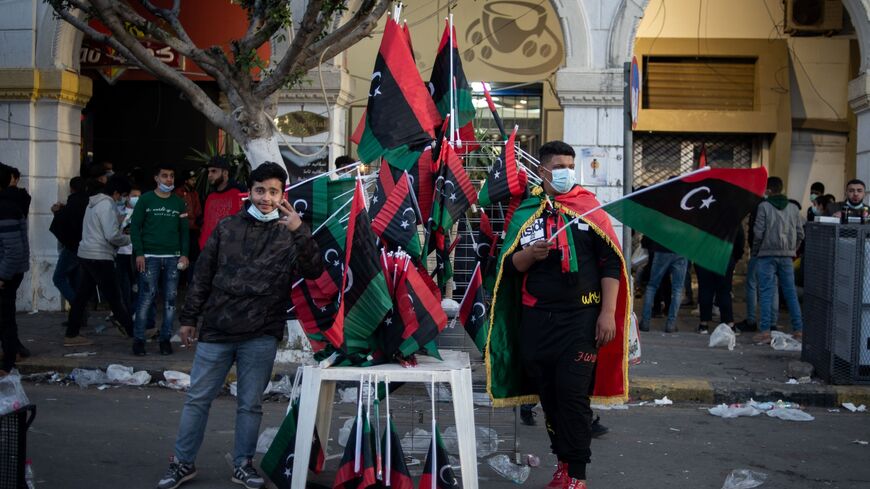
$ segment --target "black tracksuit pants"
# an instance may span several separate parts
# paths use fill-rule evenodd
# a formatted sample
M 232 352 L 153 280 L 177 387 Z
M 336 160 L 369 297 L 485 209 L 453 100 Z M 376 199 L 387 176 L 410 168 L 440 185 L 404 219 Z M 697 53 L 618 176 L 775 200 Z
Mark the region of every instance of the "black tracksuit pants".
M 531 381 L 538 389 L 553 452 L 561 462 L 567 462 L 569 476 L 579 479 L 586 479 L 586 466 L 591 460 L 591 434 L 592 412 L 590 405 L 590 396 L 593 390 L 597 355 L 595 332 L 599 308 L 593 307 L 564 312 L 552 312 L 524 306 L 522 314 L 521 333 L 523 362 Z
M 2 341 L 2 349 L 4 356 L 1 369 L 8 372 L 14 368 L 20 342 L 17 324 L 15 316 L 16 312 L 16 294 L 23 278 L 23 273 L 19 273 L 14 275 L 11 279 L 4 281 L 3 289 L 0 289 L 0 341 Z

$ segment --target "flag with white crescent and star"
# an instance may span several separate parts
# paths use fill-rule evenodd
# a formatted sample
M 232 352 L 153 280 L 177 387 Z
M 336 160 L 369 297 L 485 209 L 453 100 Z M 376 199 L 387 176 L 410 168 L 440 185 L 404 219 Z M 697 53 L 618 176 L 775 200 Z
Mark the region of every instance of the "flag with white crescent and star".
M 334 181 L 321 176 L 290 189 L 287 193 L 286 198 L 303 221 L 312 229 L 316 229 L 333 213 L 350 199 L 350 192 L 354 189 L 355 178 L 343 178 Z
M 480 264 L 478 263 L 473 272 L 460 305 L 459 320 L 480 351 L 484 352 L 488 333 L 488 310 L 486 298 L 484 292 L 483 281 Z
M 383 436 L 382 446 L 386 447 L 388 436 L 390 439 L 390 451 L 389 458 L 390 462 L 389 479 L 389 485 L 386 484 L 386 467 L 384 467 L 385 477 L 384 486 L 394 489 L 414 489 L 414 484 L 406 464 L 399 436 L 392 418 L 391 418 Z
M 298 416 L 299 400 L 295 399 L 292 403 L 273 440 L 260 464 L 261 468 L 278 489 L 289 489 L 292 481 L 292 472 L 294 460 Z M 315 427 L 312 443 L 312 448 L 309 461 L 309 469 L 316 473 L 320 473 L 324 466 L 325 459 L 321 441 Z
M 478 204 L 483 207 L 502 202 L 506 202 L 512 197 L 522 197 L 525 193 L 527 179 L 522 179 L 517 166 L 516 157 L 515 138 L 517 131 L 516 126 L 506 143 L 504 152 L 496 159 L 491 168 L 478 195 Z
M 436 424 L 436 437 L 437 443 L 431 442 L 423 468 L 423 472 L 419 482 L 418 489 L 432 489 L 433 485 L 433 467 L 432 459 L 435 455 L 435 483 L 434 487 L 438 489 L 450 489 L 460 487 L 450 463 L 446 449 Z
M 406 250 L 408 254 L 415 258 L 420 258 L 422 250 L 417 230 L 417 225 L 420 220 L 416 210 L 416 206 L 411 195 L 409 180 L 407 174 L 402 174 L 389 194 L 386 201 L 374 216 L 371 226 L 373 231 L 387 244 L 389 250 L 394 251 L 399 247 Z
M 396 309 L 405 327 L 403 334 L 404 342 L 398 347 L 401 354 L 406 357 L 424 348 L 430 356 L 440 358 L 437 348 L 431 343 L 447 325 L 447 317 L 441 305 L 441 296 L 437 287 L 426 273 L 421 273 L 415 266 L 410 266 L 397 283 L 395 297 Z
M 442 121 L 418 71 L 405 35 L 399 25 L 392 19 L 388 18 L 371 77 L 367 108 L 361 122 L 362 130 L 357 129 L 359 158 L 368 164 L 380 157 L 387 158 L 396 168 L 408 169 L 416 163 L 424 146 L 434 139 L 435 129 Z
M 436 178 L 434 204 L 432 210 L 432 230 L 442 229 L 446 231 L 450 230 L 455 222 L 479 199 L 463 166 L 462 161 L 450 144 L 443 143 L 441 159 L 443 163 L 441 174 Z
M 332 489 L 362 489 L 377 487 L 378 482 L 376 476 L 372 433 L 365 407 L 362 407 L 362 415 L 354 420 L 335 480 Z M 355 472 L 356 450 L 356 432 L 362 429 L 362 438 L 360 455 L 360 470 Z
M 464 72 L 454 26 L 451 47 L 447 48 L 448 44 L 451 40 L 449 22 L 446 23 L 433 65 L 428 88 L 442 119 L 451 113 L 451 98 L 450 93 L 451 83 L 455 84 L 453 98 L 455 102 L 456 125 L 461 143 L 456 150 L 460 153 L 465 154 L 479 148 L 475 135 L 473 123 L 476 113 L 472 100 L 472 91 Z
M 709 270 L 722 274 L 726 271 L 733 247 L 733 240 L 741 221 L 762 201 L 767 181 L 767 172 L 764 167 L 748 169 L 713 169 L 695 172 L 669 181 L 664 185 L 639 192 L 603 206 L 604 210 L 619 221 L 682 256 Z

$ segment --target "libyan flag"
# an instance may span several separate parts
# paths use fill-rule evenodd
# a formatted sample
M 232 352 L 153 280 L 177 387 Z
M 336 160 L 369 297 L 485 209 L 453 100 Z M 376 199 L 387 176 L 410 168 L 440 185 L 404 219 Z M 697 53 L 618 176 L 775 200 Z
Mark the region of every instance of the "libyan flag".
M 343 349 L 346 353 L 351 354 L 369 350 L 372 334 L 386 314 L 392 307 L 392 302 L 380 262 L 381 256 L 376 245 L 377 237 L 372 230 L 370 220 L 365 207 L 362 185 L 358 182 L 355 190 L 347 228 L 344 260 L 345 266 L 342 278 L 341 298 L 334 328 L 340 326 L 343 333 Z
M 408 169 L 416 163 L 424 146 L 434 139 L 434 129 L 440 122 L 440 117 L 418 72 L 405 34 L 395 21 L 388 18 L 371 77 L 367 108 L 361 123 L 362 131 L 357 130 L 359 158 L 368 164 L 380 157 L 386 158 L 392 165 L 401 169 Z
M 405 250 L 414 258 L 419 258 L 423 252 L 417 232 L 418 217 L 410 189 L 408 176 L 403 174 L 399 179 L 384 203 L 374 217 L 371 226 L 373 231 L 387 243 L 394 252 L 399 247 Z
M 460 305 L 459 320 L 480 351 L 484 352 L 488 333 L 488 312 L 487 303 L 484 293 L 483 281 L 480 263 L 478 263 L 475 268 Z
M 495 160 L 486 179 L 479 193 L 478 198 L 480 206 L 489 206 L 493 204 L 507 201 L 512 197 L 520 197 L 524 195 L 526 188 L 526 179 L 521 177 L 517 167 L 516 157 L 515 138 L 517 129 L 516 126 L 505 144 L 505 150 L 503 155 Z
M 432 69 L 429 85 L 430 92 L 442 119 L 451 113 L 451 101 L 450 92 L 451 82 L 455 85 L 454 95 L 456 126 L 460 134 L 460 138 L 463 143 L 469 142 L 472 144 L 463 144 L 461 152 L 466 153 L 479 147 L 474 134 L 473 120 L 476 114 L 475 108 L 472 101 L 472 91 L 464 72 L 458 47 L 454 27 L 451 41 L 449 21 L 445 26 Z M 449 42 L 451 49 L 447 49 Z M 453 65 L 451 70 L 451 56 Z
M 377 486 L 376 471 L 373 453 L 373 441 L 371 428 L 364 407 L 361 416 L 356 418 L 352 426 L 346 447 L 332 489 L 364 489 Z M 360 452 L 356 451 L 357 430 L 362 429 Z M 359 471 L 354 470 L 357 457 L 361 458 Z
M 292 188 L 287 192 L 287 200 L 294 208 L 301 219 L 313 229 L 317 228 L 331 215 L 349 200 L 354 187 L 355 178 L 345 178 L 332 181 L 325 177 L 319 177 Z
M 292 472 L 294 460 L 299 401 L 297 400 L 292 401 L 290 408 L 264 457 L 261 462 L 261 467 L 278 489 L 289 489 L 292 481 Z M 319 473 L 323 470 L 325 459 L 321 441 L 315 427 L 312 443 L 312 448 L 309 461 L 309 470 Z
M 386 429 L 383 438 L 382 446 L 386 447 L 389 439 L 390 449 L 387 455 L 386 463 L 389 467 L 384 467 L 385 479 L 383 486 L 395 489 L 414 489 L 413 481 L 404 459 L 404 456 L 400 440 L 395 426 L 392 419 L 390 418 Z
M 665 247 L 707 269 L 724 275 L 733 250 L 733 239 L 743 218 L 760 203 L 766 187 L 767 172 L 764 167 L 748 169 L 715 169 L 699 170 L 628 195 L 603 207 L 606 212 L 629 227 L 644 234 Z
M 459 486 L 449 460 L 448 455 L 439 431 L 436 424 L 435 433 L 435 440 L 430 444 L 420 481 L 418 487 L 420 489 L 432 489 L 433 486 L 439 489 L 451 489 Z M 433 485 L 433 476 L 435 480 Z
M 411 266 L 407 270 L 401 281 L 397 286 L 395 295 L 398 312 L 405 327 L 403 335 L 404 340 L 398 349 L 403 356 L 409 356 L 422 348 L 426 349 L 428 354 L 439 359 L 438 351 L 432 348 L 430 344 L 445 327 L 447 323 L 447 317 L 441 305 L 441 297 L 437 287 L 425 273 L 421 273 L 415 267 Z
M 442 175 L 437 178 L 435 186 L 436 191 L 435 202 L 432 211 L 433 225 L 432 229 L 442 229 L 449 232 L 453 225 L 471 206 L 477 202 L 477 194 L 465 170 L 462 165 L 462 161 L 450 144 L 444 142 L 442 148 L 442 161 L 446 162 L 442 168 Z

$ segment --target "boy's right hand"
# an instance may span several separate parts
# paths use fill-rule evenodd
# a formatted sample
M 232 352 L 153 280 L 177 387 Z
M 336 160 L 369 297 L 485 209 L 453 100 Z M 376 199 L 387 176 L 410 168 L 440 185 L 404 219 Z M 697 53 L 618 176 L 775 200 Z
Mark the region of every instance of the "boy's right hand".
M 143 273 L 145 272 L 145 257 L 143 256 L 137 256 L 136 259 L 136 268 L 138 272 Z
M 182 347 L 191 347 L 194 341 L 196 341 L 195 337 L 196 335 L 196 326 L 181 326 L 179 330 L 179 337 L 181 341 Z

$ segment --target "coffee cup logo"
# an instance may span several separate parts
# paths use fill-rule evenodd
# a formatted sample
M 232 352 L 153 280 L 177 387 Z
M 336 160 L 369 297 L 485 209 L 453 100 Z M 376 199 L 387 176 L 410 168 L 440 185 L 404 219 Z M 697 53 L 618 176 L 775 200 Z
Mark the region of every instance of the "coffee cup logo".
M 564 53 L 561 38 L 547 24 L 551 13 L 542 5 L 519 1 L 499 0 L 487 3 L 483 7 L 481 17 L 470 24 L 465 34 L 465 40 L 471 46 L 462 53 L 466 62 L 477 61 L 506 72 L 521 75 L 536 75 L 550 73 L 562 64 Z

